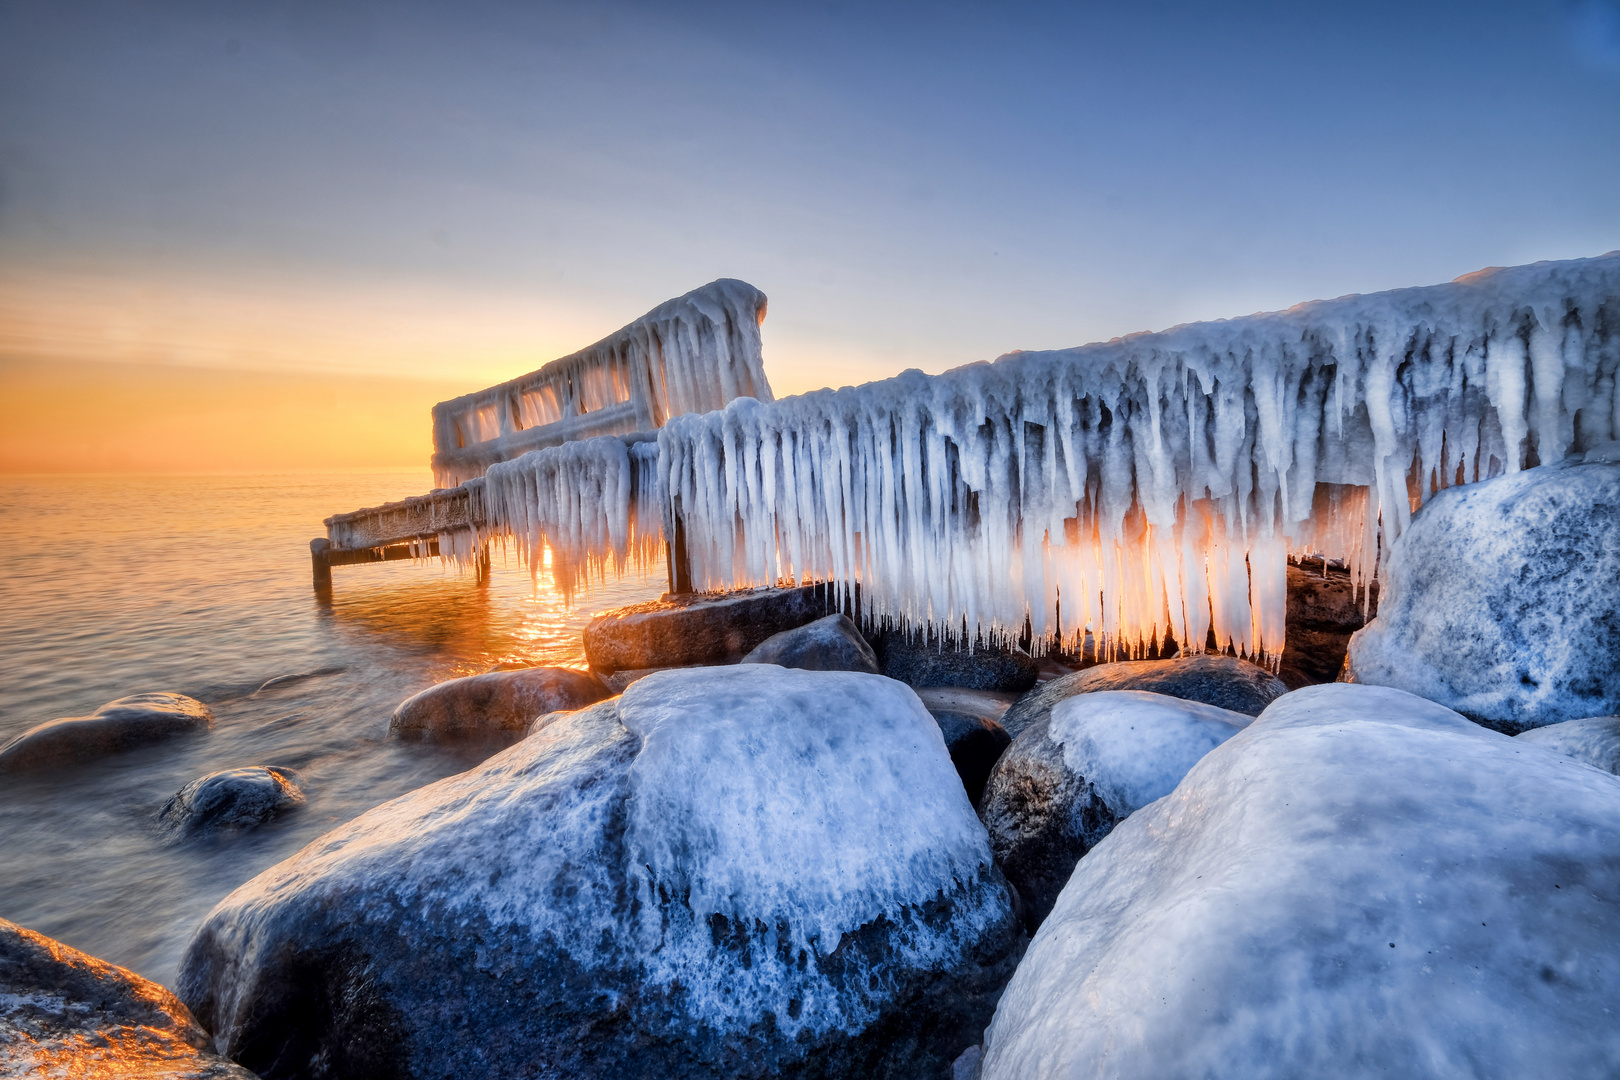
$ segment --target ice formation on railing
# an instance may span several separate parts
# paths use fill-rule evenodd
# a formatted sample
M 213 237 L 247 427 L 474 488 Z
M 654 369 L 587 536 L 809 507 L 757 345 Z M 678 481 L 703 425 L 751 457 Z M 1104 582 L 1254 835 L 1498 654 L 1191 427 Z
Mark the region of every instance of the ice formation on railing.
M 1136 655 L 1167 632 L 1191 652 L 1207 641 L 1276 662 L 1283 643 L 1287 555 L 1306 552 L 1347 561 L 1362 582 L 1374 571 L 1378 549 L 1398 537 L 1423 499 L 1442 488 L 1510 471 L 1620 437 L 1620 252 L 1597 258 L 1482 271 L 1448 284 L 1303 304 L 1284 312 L 1180 327 L 1067 350 L 1016 353 L 932 377 L 913 371 L 867 386 L 817 392 L 766 404 L 742 398 L 720 412 L 674 418 L 659 433 L 661 485 L 684 524 L 694 588 L 730 587 L 809 577 L 860 587 L 864 615 L 1017 632 L 1029 618 L 1037 642 L 1056 636 L 1075 649 L 1089 632 L 1099 656 Z
M 657 443 L 635 437 L 603 436 L 527 453 L 511 461 L 492 465 L 482 481 L 488 532 L 511 538 L 522 561 L 537 573 L 549 548 L 553 580 L 566 599 L 609 570 L 621 575 L 628 565 L 641 570 L 658 561 L 663 548 L 663 503 L 657 487 Z

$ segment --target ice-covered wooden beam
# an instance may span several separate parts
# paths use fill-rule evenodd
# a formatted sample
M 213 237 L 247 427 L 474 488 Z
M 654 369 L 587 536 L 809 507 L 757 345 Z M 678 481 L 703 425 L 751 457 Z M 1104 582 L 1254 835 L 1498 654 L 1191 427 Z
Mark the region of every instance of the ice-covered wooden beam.
M 1553 460 L 1620 437 L 1620 252 L 1595 258 L 1482 271 L 1447 284 L 1302 304 L 1287 311 L 1180 327 L 1067 350 L 1016 353 L 933 377 L 912 370 L 887 381 L 766 403 L 742 399 L 715 413 L 674 418 L 659 432 L 661 490 L 684 525 L 696 588 L 730 587 L 807 577 L 860 585 L 867 614 L 1017 632 L 1029 618 L 1037 638 L 1058 634 L 1071 648 L 1089 634 L 1100 654 L 1129 655 L 1169 631 L 1185 649 L 1201 649 L 1212 631 L 1219 646 L 1274 659 L 1281 651 L 1289 551 L 1344 558 L 1365 580 L 1381 546 L 1398 537 L 1424 498 L 1441 488 Z
M 715 410 L 741 395 L 769 402 L 773 397 L 763 369 L 759 329 L 766 312 L 766 296 L 751 285 L 734 279 L 721 279 L 667 302 L 597 343 L 521 377 L 435 406 L 433 412 L 435 483 L 445 489 L 485 473 L 490 466 L 537 449 L 600 435 L 653 431 L 674 415 Z

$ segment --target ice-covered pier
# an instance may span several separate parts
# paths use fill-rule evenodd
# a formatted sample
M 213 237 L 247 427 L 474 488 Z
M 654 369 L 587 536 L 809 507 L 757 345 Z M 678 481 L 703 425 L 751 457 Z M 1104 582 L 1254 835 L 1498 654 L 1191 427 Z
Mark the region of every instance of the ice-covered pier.
M 867 615 L 1016 633 L 1028 623 L 1036 640 L 1073 648 L 1089 637 L 1099 655 L 1132 656 L 1168 635 L 1193 652 L 1209 641 L 1243 655 L 1272 659 L 1281 652 L 1289 554 L 1344 560 L 1364 582 L 1424 501 L 1439 490 L 1587 452 L 1620 436 L 1620 252 L 1600 257 L 1481 271 L 1442 285 L 1347 297 L 1064 350 L 1015 353 L 931 377 L 912 370 L 886 381 L 772 401 L 731 381 L 715 384 L 730 403 L 681 415 L 668 405 L 654 439 L 590 438 L 493 460 L 484 471 L 475 522 L 436 534 L 439 554 L 469 561 L 487 537 L 509 537 L 533 566 L 548 549 L 557 583 L 567 589 L 605 568 L 654 557 L 672 537 L 671 583 L 704 590 L 812 579 L 860 590 Z M 444 431 L 477 432 L 492 452 L 506 447 L 500 416 L 524 417 L 513 390 L 495 390 L 457 410 Z M 747 358 L 725 338 L 727 363 L 757 368 L 757 321 Z M 731 327 L 740 320 L 728 308 L 706 325 Z M 333 525 L 330 541 L 346 551 L 355 543 Z M 448 494 L 435 512 L 455 513 Z

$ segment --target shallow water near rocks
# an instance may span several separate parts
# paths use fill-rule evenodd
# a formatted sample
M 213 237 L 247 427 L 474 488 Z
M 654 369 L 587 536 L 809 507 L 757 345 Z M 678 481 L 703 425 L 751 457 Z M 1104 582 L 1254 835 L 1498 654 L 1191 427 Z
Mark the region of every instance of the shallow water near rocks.
M 0 744 L 43 720 L 89 713 L 112 698 L 165 689 L 195 696 L 213 707 L 213 731 L 47 772 L 0 778 L 0 916 L 172 986 L 187 940 L 206 912 L 232 889 L 325 832 L 377 804 L 478 763 L 500 744 L 441 747 L 386 739 L 387 718 L 401 699 L 433 683 L 509 661 L 583 666 L 580 632 L 594 612 L 654 598 L 664 589 L 661 571 L 600 586 L 569 609 L 543 573 L 537 588 L 527 571 L 497 549 L 491 581 L 484 587 L 435 561 L 336 568 L 329 603 L 311 589 L 308 545 L 327 515 L 427 491 L 432 480 L 425 470 L 342 474 L 0 477 L 0 522 L 13 550 L 0 586 Z M 307 805 L 255 830 L 172 843 L 156 823 L 160 807 L 186 783 L 211 771 L 250 765 L 289 765 L 305 777 Z

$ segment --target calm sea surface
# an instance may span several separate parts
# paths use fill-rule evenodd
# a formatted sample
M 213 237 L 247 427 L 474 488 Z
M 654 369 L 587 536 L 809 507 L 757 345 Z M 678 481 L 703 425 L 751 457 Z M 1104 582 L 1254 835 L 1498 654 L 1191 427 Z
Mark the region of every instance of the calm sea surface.
M 662 574 L 609 583 L 567 609 L 558 593 L 496 550 L 493 578 L 485 587 L 434 562 L 335 568 L 332 602 L 320 603 L 311 589 L 308 540 L 324 533 L 323 516 L 423 492 L 432 486 L 426 471 L 336 475 L 0 477 L 0 526 L 12 551 L 0 583 L 0 743 L 46 719 L 86 714 L 114 698 L 147 691 L 177 691 L 210 704 L 218 721 L 212 732 L 30 776 L 0 778 L 0 915 L 171 986 L 187 941 L 204 914 L 233 888 L 335 826 L 388 799 L 477 763 L 496 746 L 433 747 L 387 740 L 386 721 L 399 700 L 434 683 L 512 660 L 583 666 L 580 631 L 594 612 L 655 597 L 664 589 Z M 184 783 L 212 771 L 250 765 L 289 765 L 305 775 L 308 805 L 252 832 L 173 845 L 154 826 L 157 811 Z M 269 679 L 312 672 L 321 674 L 258 691 Z

